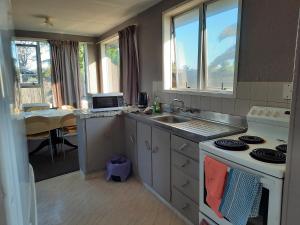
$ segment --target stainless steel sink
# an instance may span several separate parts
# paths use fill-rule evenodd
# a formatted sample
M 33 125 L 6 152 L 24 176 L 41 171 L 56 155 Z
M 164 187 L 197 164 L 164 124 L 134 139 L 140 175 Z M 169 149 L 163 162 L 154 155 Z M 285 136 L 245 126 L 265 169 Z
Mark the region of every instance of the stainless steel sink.
M 165 116 L 161 116 L 153 118 L 152 119 L 160 122 L 167 123 L 180 123 L 187 122 L 191 120 L 192 120 L 192 119 L 180 116 L 171 115 L 167 115 Z

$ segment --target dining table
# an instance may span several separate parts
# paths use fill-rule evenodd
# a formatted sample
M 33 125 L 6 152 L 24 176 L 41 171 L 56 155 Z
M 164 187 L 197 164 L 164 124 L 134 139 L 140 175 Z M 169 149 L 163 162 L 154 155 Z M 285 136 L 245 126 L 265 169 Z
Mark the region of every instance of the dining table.
M 19 116 L 25 119 L 26 118 L 34 116 L 40 116 L 48 118 L 50 122 L 49 124 L 49 128 L 51 137 L 52 145 L 54 152 L 54 154 L 57 154 L 57 149 L 56 145 L 59 144 L 64 143 L 64 144 L 73 148 L 77 148 L 78 146 L 65 139 L 63 142 L 63 138 L 59 136 L 59 134 L 58 129 L 62 127 L 61 126 L 60 122 L 62 117 L 68 114 L 74 114 L 74 110 L 52 109 L 47 109 L 45 110 L 39 110 L 27 112 L 21 112 L 20 111 Z M 34 154 L 50 144 L 49 139 L 47 139 L 43 141 L 31 152 L 30 151 L 30 155 Z M 68 126 L 72 126 L 76 125 L 76 119 L 73 120 L 68 122 Z M 38 132 L 35 132 L 35 130 L 27 130 L 27 133 L 33 134 Z M 39 132 L 41 132 L 40 128 Z

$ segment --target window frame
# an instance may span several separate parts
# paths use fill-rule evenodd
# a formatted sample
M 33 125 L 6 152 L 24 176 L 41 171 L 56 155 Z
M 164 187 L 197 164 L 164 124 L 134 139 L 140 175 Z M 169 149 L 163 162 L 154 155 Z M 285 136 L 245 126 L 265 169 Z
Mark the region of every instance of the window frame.
M 101 62 L 101 75 L 100 79 L 101 87 L 101 92 L 106 93 L 108 92 L 104 92 L 104 60 L 106 56 L 105 55 L 105 45 L 109 43 L 118 40 L 119 42 L 119 35 L 117 34 L 115 34 L 105 39 L 100 42 Z M 121 83 L 121 78 L 120 76 L 119 88 L 119 92 L 123 91 L 122 90 Z M 119 53 L 119 58 L 121 61 L 120 57 L 121 57 Z M 119 64 L 119 68 L 120 70 L 120 66 Z M 111 93 L 110 91 L 109 93 Z
M 23 46 L 30 47 L 34 47 L 36 51 L 36 57 L 37 67 L 37 71 L 38 83 L 22 83 L 21 80 L 21 75 L 22 77 L 21 71 L 19 72 L 20 76 L 20 88 L 42 88 L 42 77 L 41 79 L 42 73 L 41 58 L 40 51 L 40 47 L 39 42 L 38 40 L 36 45 L 32 44 L 15 44 L 17 50 L 18 48 L 18 47 Z M 20 68 L 18 56 L 18 50 L 17 51 L 17 57 L 18 67 Z
M 241 38 L 241 26 L 242 4 L 243 0 L 238 0 L 237 30 L 236 37 L 235 62 L 234 69 L 234 74 L 233 87 L 232 91 L 224 90 L 208 89 L 206 85 L 207 79 L 207 75 L 206 60 L 205 56 L 207 52 L 206 31 L 206 17 L 205 17 L 207 5 L 221 0 L 210 0 L 206 1 L 200 0 L 193 0 L 189 2 L 181 4 L 163 12 L 162 15 L 162 36 L 163 46 L 162 50 L 163 58 L 163 92 L 170 93 L 175 93 L 196 95 L 209 96 L 223 97 L 228 98 L 236 98 L 236 92 L 239 64 L 240 36 Z M 173 18 L 177 16 L 185 13 L 196 8 L 199 8 L 199 29 L 198 58 L 198 62 L 197 81 L 198 79 L 197 89 L 193 89 L 187 88 L 184 89 L 172 88 L 172 41 L 172 34 Z

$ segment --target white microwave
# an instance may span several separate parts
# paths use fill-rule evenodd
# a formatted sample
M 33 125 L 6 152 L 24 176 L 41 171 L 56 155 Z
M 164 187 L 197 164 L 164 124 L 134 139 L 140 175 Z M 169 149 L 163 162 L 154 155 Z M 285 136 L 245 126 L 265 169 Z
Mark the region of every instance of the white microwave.
M 124 102 L 123 93 L 108 93 L 106 94 L 100 93 L 98 94 L 94 94 L 92 95 L 91 106 L 91 111 L 94 112 L 113 111 L 116 110 L 122 110 L 124 106 Z

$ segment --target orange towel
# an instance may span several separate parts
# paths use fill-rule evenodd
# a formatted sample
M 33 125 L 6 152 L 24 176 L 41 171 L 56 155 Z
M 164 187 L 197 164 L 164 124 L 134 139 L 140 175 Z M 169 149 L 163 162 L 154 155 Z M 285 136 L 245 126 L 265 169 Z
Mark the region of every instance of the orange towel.
M 227 166 L 222 163 L 207 156 L 206 156 L 204 160 L 205 180 L 205 187 L 207 192 L 206 201 L 212 210 L 216 213 L 218 217 L 222 218 L 223 217 L 221 213 L 219 211 L 219 206 L 220 206 L 226 182 L 227 172 Z

